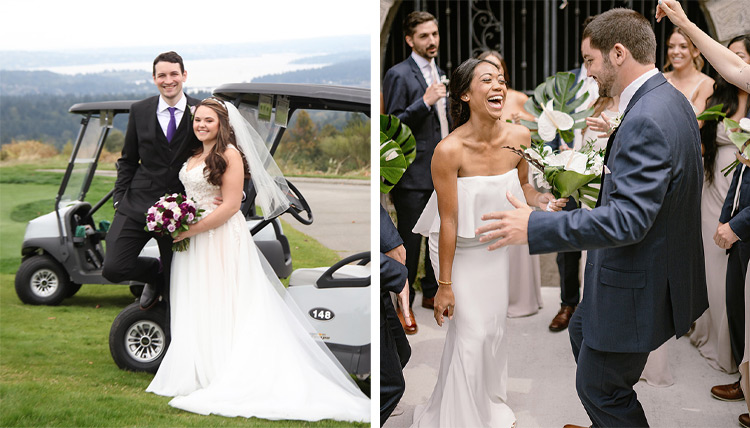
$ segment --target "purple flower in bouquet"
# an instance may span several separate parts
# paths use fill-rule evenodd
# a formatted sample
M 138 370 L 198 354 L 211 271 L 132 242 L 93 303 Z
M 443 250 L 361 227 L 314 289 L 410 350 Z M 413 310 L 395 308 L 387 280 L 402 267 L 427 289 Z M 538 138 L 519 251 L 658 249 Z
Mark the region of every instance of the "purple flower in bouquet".
M 174 238 L 181 232 L 188 230 L 190 225 L 196 222 L 205 210 L 197 208 L 196 202 L 182 194 L 175 193 L 170 195 L 168 194 L 159 199 L 153 206 L 149 208 L 146 214 L 146 230 L 156 233 L 159 237 L 168 235 Z M 172 246 L 173 251 L 184 251 L 188 249 L 189 245 L 189 238 L 176 243 Z

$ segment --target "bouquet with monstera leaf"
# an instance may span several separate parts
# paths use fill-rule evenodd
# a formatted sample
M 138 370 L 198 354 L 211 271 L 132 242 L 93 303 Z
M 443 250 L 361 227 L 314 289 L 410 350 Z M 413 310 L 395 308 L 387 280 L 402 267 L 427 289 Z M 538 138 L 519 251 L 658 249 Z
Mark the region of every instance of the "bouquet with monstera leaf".
M 576 76 L 570 72 L 559 72 L 552 76 L 548 77 L 545 82 L 537 86 L 533 94 L 524 105 L 525 110 L 536 117 L 536 121 L 521 120 L 521 124 L 530 129 L 532 140 L 538 142 L 550 142 L 558 135 L 568 144 L 574 140 L 573 129 L 583 129 L 586 125 L 585 118 L 593 115 L 593 109 L 590 108 L 576 113 L 575 110 L 582 105 L 588 98 L 588 91 L 576 99 L 576 95 L 584 81 L 576 83 Z
M 522 150 L 510 147 L 506 147 L 525 159 L 531 165 L 536 187 L 550 191 L 557 198 L 573 197 L 579 204 L 584 204 L 593 209 L 598 197 L 601 180 L 601 175 L 604 169 L 603 162 L 604 151 L 595 149 L 593 140 L 586 143 L 580 151 L 568 150 L 553 152 L 550 147 L 540 142 L 532 143 L 531 147 L 520 146 Z
M 395 115 L 385 115 L 381 114 L 380 121 L 380 191 L 383 193 L 388 193 L 402 177 L 408 166 L 412 163 L 416 156 L 416 140 L 408 126 L 404 125 Z
M 736 160 L 722 169 L 721 171 L 726 176 L 730 174 L 740 162 L 740 157 L 743 163 L 748 164 L 748 159 L 750 159 L 750 118 L 742 118 L 739 122 L 726 117 L 726 115 L 723 111 L 723 104 L 718 104 L 707 109 L 696 117 L 699 120 L 718 120 L 723 118 L 724 127 L 727 130 L 729 139 L 736 145 L 739 151 L 738 160 Z

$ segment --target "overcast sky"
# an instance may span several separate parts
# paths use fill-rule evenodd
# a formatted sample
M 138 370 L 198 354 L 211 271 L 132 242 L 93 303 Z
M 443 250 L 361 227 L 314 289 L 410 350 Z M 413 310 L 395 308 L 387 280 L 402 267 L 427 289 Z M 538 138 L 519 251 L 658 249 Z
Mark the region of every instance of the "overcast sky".
M 162 45 L 171 41 L 176 44 L 219 44 L 301 39 L 327 36 L 377 34 L 379 8 L 376 1 L 346 0 L 189 0 L 174 1 L 140 0 L 121 1 L 113 0 L 14 0 L 3 2 L 3 21 L 0 27 L 0 50 L 75 50 L 92 47 L 117 47 Z

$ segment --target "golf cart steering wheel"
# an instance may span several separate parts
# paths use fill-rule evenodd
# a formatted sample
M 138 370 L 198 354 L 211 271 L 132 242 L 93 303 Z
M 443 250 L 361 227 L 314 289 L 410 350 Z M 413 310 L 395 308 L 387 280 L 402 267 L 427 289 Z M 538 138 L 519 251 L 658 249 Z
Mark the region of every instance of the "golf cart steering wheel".
M 286 181 L 292 194 L 287 194 L 290 204 L 290 205 L 287 211 L 296 219 L 301 223 L 305 225 L 309 225 L 313 223 L 313 215 L 310 207 L 308 203 L 297 188 L 287 179 Z M 307 218 L 302 217 L 301 213 L 305 212 Z

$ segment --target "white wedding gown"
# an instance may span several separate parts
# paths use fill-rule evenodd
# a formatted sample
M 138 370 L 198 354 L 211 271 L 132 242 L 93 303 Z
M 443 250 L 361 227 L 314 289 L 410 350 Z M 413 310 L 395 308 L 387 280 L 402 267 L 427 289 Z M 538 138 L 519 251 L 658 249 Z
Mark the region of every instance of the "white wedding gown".
M 243 216 L 239 211 L 220 227 L 192 237 L 188 251 L 175 253 L 172 265 L 170 294 L 171 322 L 171 343 L 157 373 L 146 391 L 175 398 L 168 403 L 174 407 L 194 413 L 249 417 L 278 420 L 314 420 L 329 419 L 352 421 L 370 421 L 370 401 L 357 387 L 330 353 L 323 350 L 299 320 L 299 308 L 296 315 L 280 294 L 264 271 L 263 261 L 249 232 Z M 208 183 L 203 174 L 203 163 L 187 171 L 184 165 L 179 174 L 188 196 L 194 198 L 206 217 L 215 207 L 214 198 L 220 195 L 220 188 Z
M 506 404 L 508 350 L 506 336 L 506 319 L 509 295 L 509 260 L 507 247 L 490 252 L 486 247 L 491 243 L 480 243 L 474 232 L 477 227 L 484 223 L 481 219 L 482 214 L 513 209 L 506 197 L 506 191 L 510 191 L 520 200 L 525 200 L 518 177 L 517 169 L 501 175 L 464 177 L 457 178 L 458 214 L 457 240 L 451 280 L 456 303 L 453 320 L 446 320 L 448 326 L 436 385 L 426 405 L 415 410 L 413 427 L 513 427 L 516 419 L 513 412 Z M 438 251 L 440 220 L 437 208 L 437 196 L 433 193 L 413 231 L 430 237 L 430 257 L 439 278 Z

